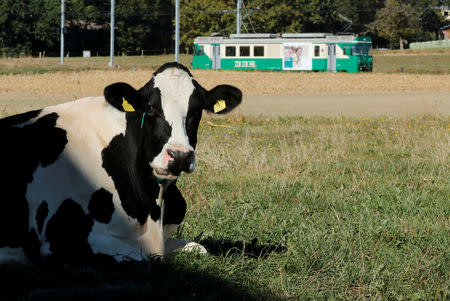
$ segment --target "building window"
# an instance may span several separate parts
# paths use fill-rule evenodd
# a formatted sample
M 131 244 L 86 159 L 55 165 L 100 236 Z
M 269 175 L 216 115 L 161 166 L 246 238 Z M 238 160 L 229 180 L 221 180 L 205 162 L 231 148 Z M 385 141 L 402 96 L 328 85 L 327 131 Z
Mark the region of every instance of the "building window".
M 241 46 L 239 47 L 240 51 L 240 56 L 242 57 L 246 57 L 250 56 L 250 46 Z
M 225 56 L 228 57 L 232 57 L 236 56 L 236 47 L 234 46 L 226 46 Z
M 320 46 L 314 46 L 314 56 L 318 57 L 319 55 L 320 57 Z
M 256 56 L 260 57 L 264 57 L 264 46 L 254 46 L 254 54 L 255 58 Z

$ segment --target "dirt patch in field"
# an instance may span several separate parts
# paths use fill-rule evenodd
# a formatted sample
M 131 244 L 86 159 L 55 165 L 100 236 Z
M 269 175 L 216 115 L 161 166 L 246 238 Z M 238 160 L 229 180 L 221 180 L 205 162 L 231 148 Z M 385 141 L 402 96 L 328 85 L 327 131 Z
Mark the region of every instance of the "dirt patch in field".
M 334 95 L 318 96 L 274 95 L 252 96 L 245 96 L 243 103 L 239 108 L 235 114 L 248 115 L 296 115 L 351 116 L 373 116 L 382 115 L 405 116 L 428 114 L 442 114 L 446 115 L 450 114 L 450 93 L 446 92 L 432 92 L 428 93 L 407 93 L 385 94 L 353 95 Z
M 268 116 L 289 115 L 358 116 L 374 116 L 381 115 L 404 116 L 427 114 L 450 114 L 450 92 L 430 92 L 428 93 L 407 93 L 385 94 L 351 95 L 306 96 L 302 95 L 263 95 L 259 96 L 245 95 L 241 106 L 232 115 L 251 115 L 255 116 L 262 115 Z M 0 95 L 0 115 L 9 115 L 70 101 L 70 97 L 62 95 L 56 95 L 36 98 L 19 96 L 14 98 Z

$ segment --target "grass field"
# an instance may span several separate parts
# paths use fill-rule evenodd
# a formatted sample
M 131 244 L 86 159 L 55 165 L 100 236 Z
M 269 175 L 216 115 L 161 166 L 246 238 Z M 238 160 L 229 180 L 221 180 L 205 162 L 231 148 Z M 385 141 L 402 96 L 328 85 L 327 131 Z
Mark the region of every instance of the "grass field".
M 404 73 L 435 74 L 450 74 L 450 49 L 434 49 L 432 50 L 413 50 L 399 51 L 401 50 L 393 51 L 374 51 L 373 58 L 374 56 L 374 72 L 379 73 L 395 73 L 402 72 L 402 68 Z
M 301 104 L 303 98 L 311 98 L 310 107 L 314 112 L 321 113 L 320 108 L 315 108 L 313 97 L 317 97 L 317 101 L 329 103 L 329 108 L 339 106 L 339 112 L 345 112 L 360 107 L 361 113 L 372 111 L 373 116 L 372 105 L 381 104 L 386 108 L 397 106 L 402 111 L 407 111 L 418 106 L 425 108 L 424 112 L 429 112 L 429 108 L 437 108 L 431 110 L 444 113 L 449 112 L 449 103 L 445 99 L 445 94 L 450 94 L 450 74 L 444 75 L 420 74 L 357 74 L 257 72 L 209 71 L 202 70 L 193 72 L 195 77 L 204 87 L 209 89 L 219 84 L 225 83 L 235 85 L 243 91 L 245 100 L 252 96 L 261 100 L 252 107 L 246 105 L 242 106 L 244 111 L 253 115 L 257 112 L 262 113 L 275 112 L 283 107 L 289 109 L 290 115 L 295 112 L 302 113 Z M 92 70 L 83 72 L 60 72 L 41 74 L 24 74 L 0 76 L 0 116 L 13 114 L 73 100 L 82 97 L 89 96 L 102 95 L 104 87 L 115 82 L 125 81 L 137 88 L 142 87 L 149 79 L 152 71 L 119 71 Z M 353 105 L 347 100 L 352 99 L 357 100 L 359 96 L 363 96 L 368 105 L 367 110 L 361 104 Z M 286 105 L 281 96 L 286 96 L 291 99 Z M 390 102 L 390 100 L 405 104 L 400 106 Z M 414 94 L 421 95 L 418 100 Z M 372 97 L 370 101 L 366 96 Z M 363 97 L 360 103 L 364 103 Z
M 181 178 L 178 185 L 188 203 L 187 215 L 176 236 L 201 242 L 209 251 L 208 255 L 176 253 L 163 263 L 128 265 L 111 269 L 74 268 L 46 269 L 31 267 L 0 267 L 1 284 L 0 299 L 33 300 L 63 299 L 70 300 L 93 296 L 100 300 L 146 299 L 191 300 L 349 300 L 361 299 L 388 300 L 448 300 L 450 277 L 450 203 L 449 150 L 450 118 L 448 113 L 430 115 L 361 117 L 286 116 L 272 117 L 234 114 L 230 117 L 218 118 L 206 115 L 199 129 L 198 159 L 196 171 Z M 356 74 L 197 71 L 193 74 L 201 84 L 209 88 L 222 82 L 241 87 L 245 94 L 277 96 L 282 94 L 328 96 L 333 101 L 335 95 L 404 93 L 449 93 L 450 74 L 396 74 L 388 73 Z M 118 71 L 90 70 L 83 72 L 52 72 L 44 74 L 22 74 L 28 62 L 18 62 L 9 74 L 0 76 L 0 116 L 52 103 L 57 103 L 88 95 L 99 95 L 106 84 L 117 81 L 126 81 L 138 87 L 145 83 L 156 65 L 137 66 L 137 71 L 122 68 Z M 404 58 L 400 53 L 391 53 L 378 55 Z M 411 58 L 423 52 L 410 52 Z M 137 63 L 131 60 L 129 66 Z
M 449 238 L 450 188 L 448 164 L 448 138 L 450 122 L 448 118 L 424 117 L 417 119 L 367 118 L 353 119 L 312 117 L 308 118 L 295 117 L 268 120 L 254 119 L 233 120 L 225 124 L 233 127 L 223 129 L 206 125 L 201 128 L 202 139 L 198 149 L 199 167 L 195 176 L 184 178 L 184 195 L 190 195 L 193 202 L 183 233 L 192 239 L 204 230 L 207 237 L 249 241 L 257 237 L 259 243 L 286 246 L 286 252 L 272 254 L 266 259 L 247 259 L 242 253 L 223 259 L 222 273 L 240 284 L 247 278 L 263 287 L 268 287 L 277 295 L 296 299 L 425 298 L 445 298 L 449 282 Z M 204 257 L 206 264 L 212 259 Z
M 111 296 L 169 296 L 173 299 L 199 300 L 272 299 L 312 300 L 325 299 L 390 299 L 448 299 L 450 262 L 449 241 L 450 192 L 448 146 L 450 119 L 446 117 L 424 116 L 420 118 L 331 118 L 315 117 L 214 119 L 207 116 L 199 129 L 198 164 L 195 174 L 182 177 L 178 185 L 188 202 L 187 216 L 178 233 L 179 238 L 201 241 L 211 252 L 207 255 L 176 253 L 166 264 L 102 272 L 82 269 L 46 272 L 35 269 L 0 269 L 3 275 L 9 275 L 5 283 L 20 281 L 22 287 L 17 292 L 36 297 L 86 295 L 93 294 L 106 300 Z
M 373 51 L 375 73 L 401 73 L 402 68 L 404 73 L 435 74 L 450 74 L 450 50 L 446 49 L 434 49 L 432 50 L 407 50 Z M 41 59 L 28 57 L 29 58 L 0 58 L 0 75 L 11 74 L 36 73 L 40 74 L 49 72 L 66 71 L 111 70 L 108 65 L 109 57 L 93 57 L 89 58 L 73 57 L 65 58 L 64 66 L 60 64 L 60 59 L 56 57 L 45 58 Z M 133 66 L 138 70 L 146 70 L 153 69 L 165 62 L 174 61 L 174 54 L 169 55 L 149 56 L 115 56 L 114 61 L 115 69 L 117 65 L 122 70 L 130 70 Z M 180 54 L 180 62 L 188 66 L 192 61 L 192 55 Z
M 65 58 L 65 62 L 61 66 L 59 57 L 47 57 L 42 59 L 29 57 L 23 58 L 0 58 L 0 75 L 11 74 L 20 74 L 29 73 L 40 74 L 59 71 L 71 71 L 106 70 L 112 70 L 109 66 L 109 57 L 93 57 L 89 58 L 75 57 Z M 138 70 L 143 70 L 153 69 L 166 62 L 174 60 L 174 55 L 145 56 L 120 56 L 114 57 L 114 70 L 119 66 L 119 70 L 130 70 L 133 66 Z M 180 63 L 187 65 L 192 61 L 192 56 L 180 54 Z
M 317 95 L 356 94 L 402 92 L 439 91 L 449 91 L 450 75 L 412 74 L 377 74 L 373 73 L 355 74 L 339 73 L 335 74 L 329 73 L 296 73 L 262 72 L 211 71 L 203 70 L 194 70 L 193 75 L 204 87 L 209 89 L 220 83 L 226 83 L 238 86 L 247 95 Z M 141 87 L 150 79 L 153 69 L 142 71 L 124 71 L 116 72 L 112 71 L 94 70 L 82 72 L 60 72 L 41 74 L 28 74 L 0 76 L 0 95 L 50 96 L 55 95 L 71 95 L 75 98 L 90 95 L 101 95 L 105 86 L 118 81 L 125 81 L 137 88 Z

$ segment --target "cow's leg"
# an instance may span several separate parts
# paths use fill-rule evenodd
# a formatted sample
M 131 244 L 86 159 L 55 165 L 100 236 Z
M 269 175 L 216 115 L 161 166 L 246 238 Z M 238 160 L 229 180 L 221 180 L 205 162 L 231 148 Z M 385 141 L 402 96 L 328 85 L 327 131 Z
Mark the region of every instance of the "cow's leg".
M 164 226 L 165 254 L 168 254 L 175 250 L 180 249 L 184 251 L 197 251 L 203 254 L 207 253 L 206 249 L 198 243 L 192 242 L 188 242 L 182 239 L 171 238 L 170 236 L 175 232 L 184 218 L 186 211 L 186 203 L 181 193 L 174 184 L 169 186 L 166 190 L 164 194 L 165 209 L 164 220 L 163 224 Z
M 94 254 L 102 254 L 111 256 L 118 262 L 134 260 L 132 261 L 140 261 L 147 260 L 150 251 L 142 247 L 147 244 L 130 239 L 130 237 L 115 236 L 108 231 L 104 224 L 94 222 L 93 230 L 90 234 L 88 240 Z
M 198 250 L 202 253 L 206 253 L 206 249 L 194 242 L 187 242 L 181 239 L 170 238 L 184 218 L 186 210 L 186 204 L 184 199 L 176 186 L 169 183 L 169 185 L 164 189 L 164 184 L 160 184 L 160 192 L 156 202 L 161 209 L 161 217 L 155 221 L 149 216 L 145 225 L 146 229 L 144 233 L 137 238 L 138 245 L 142 252 L 150 255 L 163 256 L 168 254 L 174 250 L 179 249 L 190 251 Z

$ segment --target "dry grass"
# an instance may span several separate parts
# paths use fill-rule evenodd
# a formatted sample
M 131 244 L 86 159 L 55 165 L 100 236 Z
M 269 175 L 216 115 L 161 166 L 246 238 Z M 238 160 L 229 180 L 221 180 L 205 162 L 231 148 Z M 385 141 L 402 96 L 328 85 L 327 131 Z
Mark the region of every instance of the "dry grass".
M 423 157 L 424 147 L 429 148 L 429 155 L 433 163 L 444 166 L 448 166 L 448 132 L 450 128 L 448 117 L 421 117 L 416 118 L 364 117 L 348 119 L 341 116 L 328 118 L 314 117 L 310 118 L 286 117 L 266 119 L 245 116 L 237 118 L 230 118 L 220 121 L 220 125 L 228 127 L 212 126 L 207 122 L 201 122 L 201 129 L 208 134 L 203 135 L 197 151 L 199 160 L 210 169 L 217 172 L 226 170 L 232 172 L 236 167 L 241 166 L 258 174 L 265 175 L 272 175 L 286 180 L 299 177 L 299 170 L 306 172 L 305 179 L 309 179 L 307 175 L 309 170 L 314 169 L 315 164 L 326 164 L 342 160 L 353 160 L 355 152 L 370 159 L 374 156 L 371 151 L 381 144 L 387 150 L 397 149 L 408 152 L 411 160 L 418 164 L 423 163 Z M 375 141 L 362 141 L 362 135 L 370 137 Z M 222 148 L 216 148 L 220 140 Z M 315 122 L 319 122 L 322 126 L 318 126 Z
M 448 84 L 450 80 L 450 75 L 442 75 L 438 76 L 434 75 L 404 74 L 378 74 L 370 73 L 366 74 L 328 73 L 295 73 L 265 72 L 242 72 L 238 73 L 231 71 L 212 72 L 204 71 L 199 71 L 194 73 L 198 81 L 206 86 L 210 87 L 220 82 L 225 82 L 237 86 L 243 90 L 244 94 L 253 95 L 342 95 L 355 94 L 405 92 L 434 91 L 450 91 Z
M 417 49 L 395 50 L 378 50 L 374 49 L 373 51 L 373 55 L 374 57 L 379 56 L 407 56 L 414 55 L 412 56 L 421 55 L 427 56 L 430 55 L 450 55 L 450 49 L 441 48 L 439 49 Z
M 9 74 L 15 74 L 36 73 L 40 74 L 49 72 L 66 71 L 108 70 L 112 70 L 109 66 L 109 57 L 96 57 L 89 58 L 75 57 L 66 58 L 61 66 L 59 57 L 47 57 L 42 59 L 30 57 L 12 58 L 0 58 L 0 75 Z M 154 56 L 116 56 L 114 59 L 114 66 L 120 66 L 120 70 L 129 70 L 133 67 L 139 70 L 146 70 L 156 68 L 165 63 L 173 60 L 173 55 L 158 55 Z M 179 58 L 181 63 L 187 65 L 193 60 L 191 55 L 180 54 Z
M 450 91 L 450 75 L 391 74 L 365 74 L 295 73 L 261 72 L 212 71 L 196 70 L 193 75 L 205 88 L 211 88 L 220 83 L 225 83 L 237 86 L 247 95 L 332 95 L 373 94 L 401 92 L 425 92 L 429 91 L 440 92 Z M 6 75 L 0 76 L 0 96 L 23 97 L 63 96 L 68 100 L 91 95 L 101 95 L 104 87 L 111 83 L 122 81 L 128 82 L 135 87 L 140 87 L 150 79 L 151 71 L 112 71 L 95 70 L 82 72 L 59 72 L 40 74 Z

